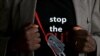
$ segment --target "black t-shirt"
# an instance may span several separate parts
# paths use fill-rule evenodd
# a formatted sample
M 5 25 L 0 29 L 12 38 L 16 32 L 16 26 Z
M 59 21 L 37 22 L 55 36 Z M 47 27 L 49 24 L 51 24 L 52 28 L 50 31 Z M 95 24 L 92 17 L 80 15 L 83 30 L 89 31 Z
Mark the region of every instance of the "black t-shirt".
M 74 49 L 73 44 L 69 43 L 69 41 L 74 41 L 72 40 L 68 40 L 70 39 L 66 37 L 68 37 L 67 35 L 72 29 L 72 27 L 76 25 L 76 20 L 74 8 L 72 1 L 73 0 L 38 0 L 37 3 L 36 10 L 38 14 L 39 18 L 40 21 L 45 32 L 46 33 L 50 33 L 48 32 L 55 34 L 56 32 L 58 39 L 59 39 L 63 41 L 65 45 L 65 51 L 64 51 L 66 54 L 66 56 L 75 56 L 78 54 L 76 54 Z M 41 37 L 40 35 L 41 39 L 41 44 L 40 42 L 41 46 L 35 53 L 35 56 L 54 56 L 53 52 L 47 44 L 45 40 L 45 36 L 44 36 L 42 31 L 41 30 L 40 28 Z M 63 33 L 63 38 L 61 38 L 61 36 Z M 59 28 L 63 30 L 58 30 Z M 56 27 L 56 31 L 55 29 Z

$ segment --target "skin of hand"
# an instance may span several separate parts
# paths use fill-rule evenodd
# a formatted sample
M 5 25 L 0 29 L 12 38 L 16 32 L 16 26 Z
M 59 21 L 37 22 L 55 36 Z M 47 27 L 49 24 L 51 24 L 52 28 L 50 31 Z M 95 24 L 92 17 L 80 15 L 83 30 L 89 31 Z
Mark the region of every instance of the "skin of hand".
M 39 26 L 35 24 L 33 26 L 32 24 L 30 25 L 29 26 L 25 28 L 25 34 L 27 42 L 26 42 L 28 45 L 29 50 L 32 51 L 37 50 L 40 46 L 40 41 L 41 41 L 40 37 L 40 33 L 38 32 L 38 28 Z
M 92 38 L 91 34 L 87 32 L 86 41 L 85 40 L 84 45 L 81 51 L 87 53 L 92 52 L 96 50 L 96 43 L 94 39 Z M 81 30 L 85 30 L 81 28 L 82 27 L 77 26 L 73 28 L 75 31 Z M 79 41 L 76 41 L 75 44 L 77 47 L 77 42 Z

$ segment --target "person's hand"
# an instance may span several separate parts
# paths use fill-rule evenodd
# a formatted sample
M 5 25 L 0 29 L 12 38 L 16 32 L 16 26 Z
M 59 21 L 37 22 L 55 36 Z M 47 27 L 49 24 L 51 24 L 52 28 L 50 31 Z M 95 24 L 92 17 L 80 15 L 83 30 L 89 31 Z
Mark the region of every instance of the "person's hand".
M 39 48 L 40 46 L 39 42 L 42 40 L 38 37 L 40 37 L 40 33 L 38 31 L 38 25 L 29 25 L 29 26 L 25 28 L 25 33 L 26 41 L 28 42 L 26 42 L 28 45 L 29 50 L 32 51 L 33 51 Z
M 92 38 L 91 34 L 90 34 L 85 30 L 78 26 L 76 27 L 74 27 L 75 34 L 76 32 L 77 34 L 76 33 L 77 37 L 75 44 L 78 50 L 78 51 L 85 52 L 87 53 L 92 52 L 96 50 L 96 43 L 94 39 Z

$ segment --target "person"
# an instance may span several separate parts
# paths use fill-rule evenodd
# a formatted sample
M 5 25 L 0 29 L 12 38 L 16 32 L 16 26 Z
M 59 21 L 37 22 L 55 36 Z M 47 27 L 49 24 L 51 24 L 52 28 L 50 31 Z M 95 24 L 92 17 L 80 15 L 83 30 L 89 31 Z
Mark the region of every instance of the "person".
M 99 18 L 100 14 L 99 16 L 100 12 L 99 9 L 100 11 L 99 6 L 100 8 L 100 1 L 98 0 L 84 0 L 86 1 L 80 0 L 73 0 L 74 5 L 76 13 L 77 23 L 79 25 L 84 29 L 85 29 L 90 33 L 92 38 L 95 40 L 96 44 L 96 48 L 93 48 L 96 50 L 96 54 L 98 54 L 94 56 L 100 56 L 100 50 L 99 46 L 100 46 L 99 42 L 100 40 L 100 35 L 99 37 L 100 33 L 99 35 L 100 30 L 99 23 L 100 25 L 99 20 Z M 94 41 L 91 42 L 91 43 L 92 44 Z M 90 46 L 93 47 L 95 46 Z M 87 48 L 87 50 L 88 50 L 88 49 Z M 90 49 L 89 48 L 89 50 L 90 50 Z M 91 56 L 92 56 L 92 55 L 91 54 Z
M 38 31 L 38 25 L 34 24 L 34 15 L 33 17 L 35 8 L 35 2 L 37 1 L 33 0 L 0 0 L 0 56 L 28 56 L 33 55 L 34 50 L 38 49 L 40 46 L 39 41 L 40 43 L 40 35 Z
M 65 51 L 64 51 L 67 56 L 87 56 L 85 55 L 90 56 L 100 56 L 100 50 L 99 46 L 100 46 L 99 42 L 100 38 L 99 34 L 100 30 L 99 23 L 100 25 L 99 20 L 99 15 L 100 11 L 99 13 L 100 1 L 98 0 L 38 0 L 37 3 L 37 7 L 36 7 L 37 9 L 36 10 L 38 15 L 38 19 L 39 19 L 43 28 L 45 32 L 46 33 L 48 34 L 49 32 L 52 33 L 58 37 L 59 38 L 57 39 L 64 40 L 61 42 L 65 42 L 64 43 L 66 47 L 65 46 Z M 82 49 L 81 51 L 82 51 L 87 54 L 82 54 L 84 53 L 77 54 L 75 47 L 78 44 L 74 42 L 73 43 L 73 39 L 68 39 L 68 35 L 66 38 L 66 33 L 64 33 L 64 38 L 59 37 L 61 34 L 60 32 L 60 34 L 56 32 L 55 34 L 56 29 L 55 32 L 52 27 L 52 26 L 57 28 L 61 27 L 63 28 L 63 32 L 66 31 L 67 31 L 67 34 L 74 28 L 74 31 L 79 30 L 84 30 L 88 31 L 88 36 L 86 38 L 86 42 L 83 44 L 85 44 Z M 41 56 L 39 55 L 48 56 L 54 56 L 53 52 L 47 44 L 44 37 L 46 36 L 43 34 L 41 34 L 42 38 L 41 36 L 41 46 L 36 52 L 36 56 Z M 62 18 L 66 18 L 67 20 L 67 22 L 63 24 L 60 24 L 60 22 Z M 78 25 L 78 27 L 74 27 L 74 26 Z M 91 54 L 91 53 L 95 53 L 96 54 Z M 50 27 L 52 28 L 50 31 Z M 43 31 L 40 32 L 43 33 Z M 75 36 L 70 36 L 73 37 Z

